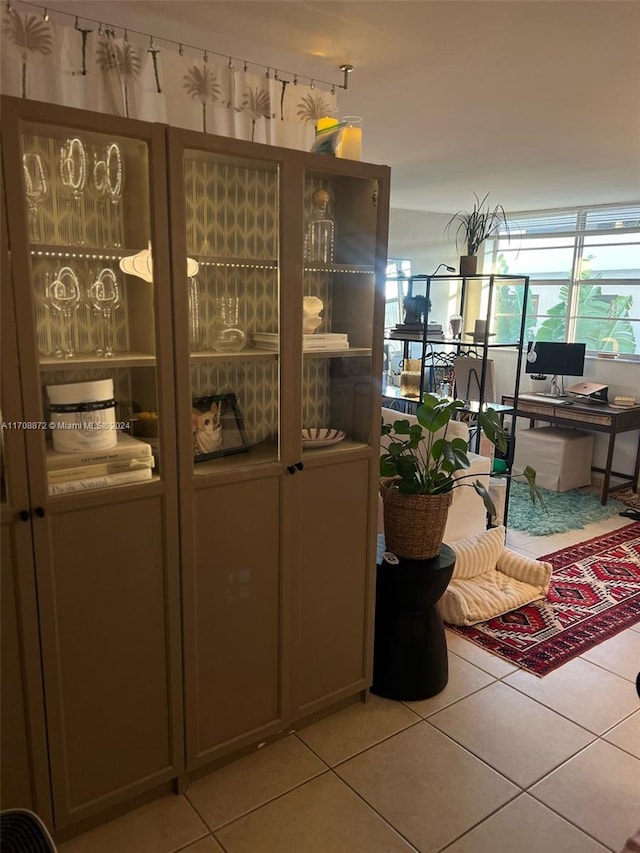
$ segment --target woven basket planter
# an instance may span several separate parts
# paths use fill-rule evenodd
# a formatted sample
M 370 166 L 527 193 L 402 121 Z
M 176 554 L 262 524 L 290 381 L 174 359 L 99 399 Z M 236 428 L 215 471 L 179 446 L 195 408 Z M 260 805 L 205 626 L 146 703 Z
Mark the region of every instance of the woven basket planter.
M 394 480 L 383 480 L 380 485 L 380 490 L 383 500 L 386 549 L 398 556 L 408 559 L 424 560 L 438 555 L 442 543 L 449 510 L 453 495 L 452 491 L 439 495 L 408 495 L 400 493 L 394 486 Z

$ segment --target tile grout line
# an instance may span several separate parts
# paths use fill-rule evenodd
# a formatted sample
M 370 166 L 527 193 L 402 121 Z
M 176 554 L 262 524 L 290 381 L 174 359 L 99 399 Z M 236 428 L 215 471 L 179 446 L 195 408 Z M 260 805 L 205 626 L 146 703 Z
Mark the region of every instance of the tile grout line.
M 410 849 L 416 853 L 420 853 L 419 849 L 395 826 L 392 824 L 348 782 L 336 773 L 333 767 L 330 772 L 334 775 L 336 779 L 354 793 L 363 804 L 381 819 L 384 823 L 386 825 L 409 845 Z
M 606 844 L 601 840 L 597 838 L 585 829 L 577 824 L 571 819 L 564 815 L 555 808 L 542 800 L 531 791 L 525 792 L 534 799 L 538 803 L 552 812 L 591 839 L 602 846 L 606 850 L 610 853 L 618 853 L 615 849 Z
M 501 770 L 489 763 L 489 761 L 476 753 L 469 747 L 459 741 L 452 735 L 438 728 L 434 722 L 430 725 L 437 731 L 448 738 L 454 743 L 466 751 L 478 760 L 510 782 L 520 788 L 521 793 L 527 793 L 530 787 L 539 783 L 552 773 L 559 769 L 566 763 L 575 757 L 585 749 L 592 745 L 599 738 L 595 735 L 589 733 L 593 739 L 587 744 L 579 748 L 576 752 L 569 756 L 560 760 L 558 764 L 546 771 L 537 779 L 527 785 L 523 785 L 519 782 L 506 775 L 505 771 Z
M 332 769 L 324 762 L 326 768 L 276 795 L 271 797 L 246 811 L 212 829 L 206 820 L 204 821 L 210 832 L 220 844 L 215 834 L 219 831 L 228 827 L 234 823 L 244 818 L 294 791 L 308 783 L 325 775 Z

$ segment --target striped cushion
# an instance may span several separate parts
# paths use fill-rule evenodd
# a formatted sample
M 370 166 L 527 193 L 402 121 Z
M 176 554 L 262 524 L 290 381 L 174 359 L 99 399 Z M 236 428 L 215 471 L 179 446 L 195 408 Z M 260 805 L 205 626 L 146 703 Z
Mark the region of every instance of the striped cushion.
M 502 553 L 497 564 L 497 571 L 524 583 L 540 587 L 547 593 L 552 571 L 552 565 L 547 562 L 526 557 L 505 549 Z
M 454 625 L 472 625 L 499 616 L 545 596 L 548 586 L 527 584 L 496 571 L 491 571 L 479 577 L 465 580 L 452 580 L 438 604 L 441 615 L 444 621 Z
M 504 549 L 506 532 L 503 525 L 480 533 L 475 536 L 453 542 L 449 545 L 456 553 L 456 561 L 453 574 L 453 579 L 469 579 L 495 569 L 499 559 Z
M 456 554 L 456 562 L 451 582 L 439 602 L 438 607 L 444 621 L 456 625 L 471 625 L 493 618 L 544 597 L 548 591 L 552 568 L 551 564 L 516 554 L 505 547 L 505 528 L 501 526 L 481 533 L 476 536 L 450 543 Z

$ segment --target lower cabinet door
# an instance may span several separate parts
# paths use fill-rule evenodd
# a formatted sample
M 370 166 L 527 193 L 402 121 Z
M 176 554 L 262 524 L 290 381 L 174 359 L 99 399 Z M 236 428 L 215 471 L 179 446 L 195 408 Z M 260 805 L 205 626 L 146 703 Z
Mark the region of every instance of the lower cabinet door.
M 124 499 L 119 504 L 102 504 L 83 494 L 86 507 L 69 510 L 49 506 L 47 517 L 34 522 L 38 576 L 43 664 L 55 829 L 60 829 L 103 811 L 176 777 L 182 769 L 178 579 L 177 548 L 166 541 L 167 521 L 161 494 Z
M 261 476 L 257 474 L 251 480 L 195 488 L 193 492 L 192 522 L 183 514 L 183 537 L 191 540 L 184 548 L 185 696 L 188 770 L 203 765 L 278 730 L 282 724 L 282 671 L 281 658 L 282 600 L 280 514 L 280 475 Z
M 17 511 L 3 506 L 0 545 L 1 665 L 0 716 L 0 800 L 3 809 L 23 808 L 34 811 L 51 827 L 48 766 L 41 680 L 41 671 L 31 536 L 31 524 L 17 521 Z
M 300 533 L 299 589 L 297 618 L 295 703 L 298 716 L 305 716 L 368 687 L 370 672 L 370 640 L 373 572 L 375 568 L 374 537 L 372 533 L 370 494 L 370 460 L 359 459 L 321 466 L 306 465 L 300 479 L 302 489 Z

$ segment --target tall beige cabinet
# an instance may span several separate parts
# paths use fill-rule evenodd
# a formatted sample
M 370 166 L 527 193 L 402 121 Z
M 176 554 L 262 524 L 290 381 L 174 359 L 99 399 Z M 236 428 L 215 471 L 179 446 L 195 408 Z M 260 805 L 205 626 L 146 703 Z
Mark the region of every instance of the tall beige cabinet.
M 379 419 L 379 375 L 389 176 L 386 168 L 173 130 L 169 131 L 169 159 L 180 488 L 188 768 L 197 767 L 369 686 L 372 572 L 375 561 L 375 521 Z M 212 407 L 222 422 L 222 447 L 207 454 L 194 445 L 194 423 Z M 196 281 L 185 282 L 186 257 L 199 265 Z
M 10 99 L 3 100 L 3 157 L 9 226 L 9 279 L 3 275 L 3 300 L 14 314 L 19 368 L 3 388 L 3 417 L 45 424 L 45 429 L 3 431 L 3 520 L 12 556 L 5 606 L 11 611 L 13 677 L 24 704 L 8 714 L 30 763 L 29 797 L 51 802 L 52 825 L 61 830 L 170 783 L 186 784 L 193 773 L 368 688 L 371 673 L 380 388 L 390 170 L 381 167 Z M 106 381 L 113 380 L 117 427 L 152 447 L 155 466 L 141 481 L 54 495 L 60 474 L 51 474 L 50 386 Z M 13 317 L 3 309 L 3 328 Z
M 19 636 L 24 646 L 22 698 L 2 690 L 2 706 L 11 720 L 3 732 L 3 769 L 12 780 L 23 762 L 7 767 L 17 723 L 14 700 L 26 706 L 34 791 L 50 791 L 54 828 L 64 829 L 175 779 L 183 770 L 177 476 L 166 187 L 165 133 L 162 127 L 23 101 L 2 99 L 2 149 L 11 275 L 2 277 L 3 305 L 12 303 L 16 316 L 2 310 L 3 335 L 16 336 L 17 359 L 3 359 L 3 440 L 8 465 L 3 469 L 3 549 L 11 548 L 11 559 L 2 565 L 3 583 L 13 589 L 3 608 L 16 601 Z M 138 410 L 160 411 L 161 421 L 154 469 L 141 468 L 146 479 L 89 489 L 95 469 L 73 482 L 59 466 L 63 451 L 79 457 L 112 456 L 121 437 L 105 415 L 128 431 Z M 118 261 L 152 245 L 156 263 L 152 282 L 122 274 Z M 73 412 L 51 412 L 51 388 L 74 386 Z M 90 388 L 102 388 L 113 385 L 111 396 L 93 395 L 106 408 L 92 410 Z M 74 430 L 48 426 L 74 421 L 106 428 Z M 23 794 L 3 798 L 5 807 L 25 803 Z M 51 449 L 57 437 L 68 451 Z M 140 455 L 149 451 L 148 443 L 139 442 Z M 40 658 L 41 673 L 33 677 Z

